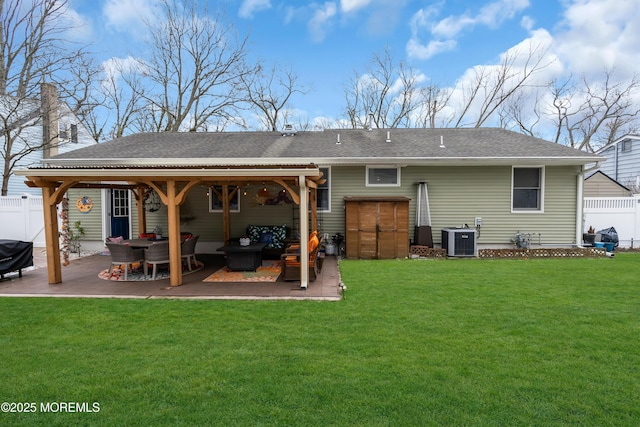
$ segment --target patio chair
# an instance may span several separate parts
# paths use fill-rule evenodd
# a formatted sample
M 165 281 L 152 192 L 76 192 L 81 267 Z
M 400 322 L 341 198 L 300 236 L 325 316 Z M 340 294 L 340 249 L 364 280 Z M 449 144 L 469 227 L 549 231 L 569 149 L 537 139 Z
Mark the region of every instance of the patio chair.
M 284 254 L 281 255 L 281 263 L 282 279 L 286 281 L 301 281 L 300 272 L 301 261 L 300 254 L 300 245 L 291 245 L 286 249 Z M 321 270 L 321 263 L 319 251 L 320 247 L 320 241 L 318 238 L 318 233 L 314 231 L 311 235 L 309 242 L 309 281 L 315 281 Z
M 155 280 L 156 275 L 157 271 L 157 266 L 160 264 L 170 264 L 169 245 L 168 241 L 161 241 L 159 242 L 155 242 L 148 247 L 144 249 L 144 256 L 145 268 L 149 269 L 148 268 L 149 263 L 153 266 L 152 273 L 152 280 Z
M 109 268 L 109 275 L 111 275 L 113 266 L 116 265 L 124 265 L 124 280 L 128 280 L 128 271 L 130 265 L 133 272 L 133 263 L 140 262 L 144 267 L 145 279 L 147 276 L 147 267 L 144 262 L 145 258 L 143 249 L 135 249 L 125 244 L 107 242 L 106 245 L 109 250 L 111 257 L 111 264 Z
M 192 270 L 192 261 L 195 267 L 197 265 L 197 261 L 195 257 L 195 247 L 198 240 L 200 237 L 196 235 L 189 238 L 184 241 L 181 246 L 181 258 L 184 263 L 185 261 L 190 272 Z

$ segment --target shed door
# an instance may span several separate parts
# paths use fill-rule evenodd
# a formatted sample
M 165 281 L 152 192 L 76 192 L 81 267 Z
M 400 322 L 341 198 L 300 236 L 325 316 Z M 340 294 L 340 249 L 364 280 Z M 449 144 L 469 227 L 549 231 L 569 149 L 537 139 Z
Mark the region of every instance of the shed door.
M 363 200 L 349 197 L 346 201 L 346 254 L 348 258 L 372 259 L 382 259 L 403 258 L 409 255 L 409 211 L 408 198 L 394 198 L 382 200 Z

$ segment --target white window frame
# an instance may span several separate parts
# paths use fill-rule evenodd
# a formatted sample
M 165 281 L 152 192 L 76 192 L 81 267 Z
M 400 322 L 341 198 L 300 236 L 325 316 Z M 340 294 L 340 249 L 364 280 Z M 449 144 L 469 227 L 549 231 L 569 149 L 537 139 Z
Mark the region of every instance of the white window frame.
M 391 165 L 378 165 L 372 166 L 366 165 L 365 182 L 365 187 L 401 187 L 401 169 L 399 166 Z M 388 183 L 380 184 L 370 183 L 369 178 L 370 170 L 375 170 L 378 169 L 392 169 L 396 170 L 396 175 L 397 183 Z
M 511 179 L 511 184 L 510 188 L 511 192 L 511 213 L 522 214 L 533 214 L 544 213 L 545 185 L 546 180 L 545 167 L 544 165 L 515 165 L 512 166 Z M 536 209 L 514 208 L 514 202 L 513 198 L 514 192 L 514 186 L 515 170 L 518 169 L 540 169 L 540 185 L 539 189 L 540 193 L 539 207 Z
M 625 140 L 621 142 L 621 152 L 630 152 L 632 149 L 632 141 L 630 140 Z
M 212 189 L 213 188 L 209 188 L 208 190 L 209 208 L 209 212 L 214 213 L 223 213 L 222 204 L 214 206 L 214 196 L 216 201 L 218 201 L 217 197 Z M 237 208 L 231 208 L 232 203 L 229 210 L 230 213 L 240 213 L 240 201 L 241 199 L 240 194 L 241 192 L 239 188 L 235 194 L 233 198 L 237 201 Z M 217 184 L 215 187 L 222 191 L 222 186 Z M 210 187 L 214 187 L 214 186 L 210 186 Z
M 114 189 L 113 196 L 113 211 L 112 213 L 113 217 L 121 218 L 122 217 L 130 217 L 130 195 L 129 190 L 121 189 Z
M 327 180 L 326 184 L 322 184 L 327 186 L 326 190 L 328 195 L 328 206 L 327 210 L 321 209 L 317 206 L 317 212 L 328 213 L 332 212 L 331 211 L 331 193 L 332 195 L 331 186 L 331 182 L 332 184 L 331 177 L 332 175 L 331 166 L 319 166 L 319 169 L 326 169 L 327 171 L 327 175 L 323 175 L 323 177 L 322 178 Z M 318 188 L 316 191 L 320 190 L 322 188 Z

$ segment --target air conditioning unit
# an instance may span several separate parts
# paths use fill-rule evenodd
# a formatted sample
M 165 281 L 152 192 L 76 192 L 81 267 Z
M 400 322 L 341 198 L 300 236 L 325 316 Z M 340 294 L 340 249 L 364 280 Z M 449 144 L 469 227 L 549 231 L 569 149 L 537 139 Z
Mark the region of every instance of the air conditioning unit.
M 442 231 L 442 236 L 441 245 L 446 251 L 447 256 L 458 257 L 477 257 L 477 240 L 476 236 L 477 230 L 468 228 L 444 228 Z

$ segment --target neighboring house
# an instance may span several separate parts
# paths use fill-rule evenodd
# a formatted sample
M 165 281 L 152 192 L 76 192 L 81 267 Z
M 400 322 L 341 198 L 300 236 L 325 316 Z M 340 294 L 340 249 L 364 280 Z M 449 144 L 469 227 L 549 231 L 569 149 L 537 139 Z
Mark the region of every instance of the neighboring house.
M 16 163 L 16 167 L 26 167 L 39 164 L 43 158 L 65 153 L 72 150 L 97 144 L 90 133 L 72 112 L 67 104 L 63 102 L 58 102 L 56 91 L 54 85 L 44 85 L 41 99 L 18 99 L 6 96 L 0 97 L 0 117 L 12 134 L 15 141 L 10 154 L 25 151 L 25 147 L 38 147 L 32 151 L 28 152 Z M 24 178 L 12 175 L 9 180 L 7 196 L 25 194 L 42 195 L 41 189 L 27 187 L 24 183 Z M 0 147 L 2 147 L 4 158 L 6 147 L 6 138 L 5 131 L 3 127 L 0 131 Z M 50 124 L 52 131 L 49 137 L 43 131 L 43 125 L 47 122 Z M 49 104 L 53 105 L 57 104 L 57 108 L 51 114 L 47 114 Z M 46 149 L 41 148 L 46 144 L 47 140 L 51 141 L 51 146 Z
M 617 139 L 611 143 L 598 150 L 596 154 L 605 158 L 601 165 L 599 170 L 614 180 L 629 188 L 635 193 L 640 192 L 640 135 L 626 135 Z
M 248 225 L 286 225 L 298 232 L 301 218 L 308 217 L 292 199 L 301 189 L 291 182 L 310 181 L 319 169 L 326 181 L 319 181 L 316 204 L 318 229 L 324 234 L 346 233 L 345 197 L 385 198 L 401 196 L 408 199 L 409 224 L 398 225 L 409 239 L 413 238 L 419 182 L 426 182 L 434 245 L 441 245 L 440 230 L 447 227 L 478 226 L 480 247 L 513 247 L 512 240 L 518 232 L 533 234 L 535 244 L 564 247 L 580 244 L 584 229 L 582 208 L 585 167 L 602 159 L 598 156 L 525 135 L 497 128 L 327 130 L 318 132 L 158 133 L 137 134 L 59 155 L 41 165 L 19 173 L 55 186 L 82 186 L 70 200 L 70 222 L 81 219 L 89 239 L 101 246 L 107 236 L 151 232 L 158 225 L 170 236 L 171 218 L 179 214 L 179 229 L 199 235 L 198 252 L 214 252 L 228 237 L 242 237 Z M 134 198 L 135 189 L 155 185 L 169 202 L 168 208 L 155 193 L 147 198 L 144 211 L 137 210 Z M 225 215 L 217 195 L 224 184 L 237 189 L 231 200 L 229 213 Z M 92 200 L 91 209 L 82 211 L 76 204 L 87 198 Z M 397 213 L 378 210 L 371 215 L 390 215 L 393 222 Z M 170 200 L 171 191 L 185 195 L 184 202 L 177 196 Z M 140 212 L 144 212 L 144 230 L 139 220 Z M 379 242 L 378 231 L 374 229 L 372 239 Z
M 585 179 L 584 190 L 584 197 L 628 197 L 632 195 L 632 191 L 620 183 L 599 170 L 594 173 Z

